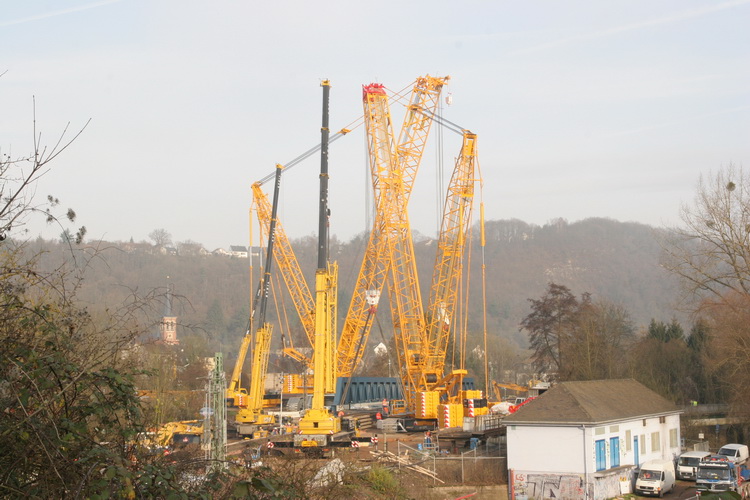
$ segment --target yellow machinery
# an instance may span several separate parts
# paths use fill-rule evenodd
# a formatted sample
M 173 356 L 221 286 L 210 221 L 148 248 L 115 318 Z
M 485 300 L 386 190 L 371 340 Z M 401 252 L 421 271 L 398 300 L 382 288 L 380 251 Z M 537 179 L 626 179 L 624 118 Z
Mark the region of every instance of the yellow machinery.
M 380 195 L 378 210 L 383 212 L 383 232 L 382 241 L 389 270 L 387 278 L 400 375 L 403 385 L 406 408 L 413 411 L 417 418 L 440 422 L 441 426 L 453 426 L 462 419 L 464 400 L 481 400 L 481 391 L 462 391 L 461 384 L 466 371 L 461 367 L 447 376 L 443 376 L 447 346 L 461 281 L 464 252 L 468 239 L 476 178 L 476 135 L 462 129 L 463 143 L 447 195 L 427 316 L 423 311 L 407 209 L 407 203 L 421 154 L 421 148 L 414 149 L 412 156 L 405 153 L 408 148 L 391 153 L 390 113 L 385 99 L 379 92 L 372 92 L 365 98 L 365 116 L 370 146 L 371 166 L 380 173 L 373 180 L 379 182 Z M 433 114 L 416 108 L 414 114 L 429 122 Z M 401 137 L 399 144 L 409 143 Z
M 238 410 L 235 419 L 235 424 L 238 434 L 245 436 L 251 435 L 258 430 L 259 426 L 273 424 L 275 420 L 274 416 L 262 413 L 264 389 L 269 355 L 272 326 L 265 322 L 255 333 L 256 339 L 253 351 L 253 357 L 251 365 L 251 375 L 250 390 L 247 395 L 247 403 Z
M 405 209 L 422 155 L 442 87 L 450 77 L 439 78 L 426 76 L 417 79 L 412 90 L 399 141 L 396 145 L 392 137 L 388 99 L 383 85 L 375 84 L 363 86 L 363 100 L 365 107 L 365 119 L 373 133 L 369 134 L 372 179 L 376 209 L 375 218 L 336 351 L 338 376 L 350 377 L 364 352 L 379 298 L 389 265 L 385 244 L 385 232 L 399 224 L 399 216 Z M 279 266 L 304 329 L 313 346 L 314 302 L 286 236 L 278 224 L 277 233 Z M 262 227 L 270 227 L 270 205 L 258 182 L 252 187 L 259 220 Z M 292 349 L 285 349 L 285 353 L 299 360 L 305 359 Z M 397 185 L 403 196 L 394 199 L 394 189 Z M 329 387 L 327 392 L 332 392 L 335 388 Z M 344 129 L 337 136 L 349 131 Z
M 241 387 L 241 373 L 252 338 L 250 331 L 248 329 L 242 340 L 230 381 L 226 392 L 227 404 L 234 407 L 245 407 L 247 404 L 247 390 Z
M 195 420 L 185 420 L 165 423 L 154 433 L 146 435 L 141 435 L 142 439 L 142 443 L 150 448 L 156 447 L 161 448 L 172 449 L 189 445 L 200 445 L 203 432 L 203 421 Z
M 374 224 L 336 352 L 338 376 L 350 376 L 364 351 L 380 291 L 387 280 L 397 343 L 400 373 L 405 389 L 406 406 L 422 418 L 436 420 L 455 407 L 454 416 L 465 400 L 481 398 L 481 391 L 461 392 L 461 382 L 466 371 L 460 368 L 445 377 L 444 370 L 448 340 L 451 330 L 457 328 L 452 323 L 458 295 L 476 182 L 476 135 L 462 129 L 463 144 L 447 196 L 427 314 L 423 312 L 407 210 L 408 202 L 442 87 L 449 79 L 428 77 L 417 79 L 398 141 L 393 140 L 388 98 L 382 85 L 372 84 L 362 89 L 376 211 Z M 335 290 L 334 272 L 317 270 L 326 278 L 316 277 L 316 293 L 315 308 L 311 307 L 310 295 L 287 240 L 282 236 L 280 266 L 307 335 L 311 336 L 311 324 L 315 325 L 312 345 L 317 346 L 320 329 L 317 317 L 320 289 Z M 261 222 L 273 220 L 267 214 L 267 203 L 257 182 L 253 189 Z M 327 392 L 332 392 L 335 380 L 334 370 L 330 370 L 322 376 Z M 330 359 L 333 344 L 332 340 L 324 342 L 324 359 Z M 332 339 L 335 325 L 331 325 L 326 337 Z
M 398 141 L 393 141 L 392 123 L 387 95 L 382 84 L 363 85 L 363 104 L 375 205 L 375 217 L 368 244 L 337 349 L 339 376 L 350 376 L 363 355 L 372 323 L 371 318 L 376 308 L 375 298 L 379 297 L 394 258 L 405 255 L 388 246 L 399 239 L 393 239 L 394 232 L 402 235 L 410 232 L 406 216 L 408 203 L 442 88 L 450 77 L 432 77 L 428 75 L 417 79 L 413 87 Z M 403 258 L 413 260 L 413 247 L 402 248 L 407 255 Z
M 466 284 L 462 282 L 465 254 L 471 229 L 471 217 L 474 200 L 474 188 L 478 180 L 476 168 L 476 134 L 462 130 L 463 143 L 449 184 L 437 249 L 437 256 L 433 271 L 432 285 L 429 299 L 423 347 L 420 359 L 424 363 L 417 391 L 421 402 L 416 407 L 418 417 L 433 419 L 437 418 L 441 427 L 461 425 L 464 414 L 463 408 L 469 409 L 470 417 L 488 412 L 486 403 L 479 390 L 465 391 L 461 387 L 466 372 L 463 365 L 464 359 L 465 327 L 455 321 L 459 292 Z M 451 330 L 455 333 L 459 348 L 458 367 L 444 375 L 448 343 Z M 434 401 L 438 396 L 431 393 L 438 393 L 442 405 L 425 404 L 425 401 Z
M 263 230 L 270 233 L 272 221 L 275 221 L 275 257 L 296 309 L 302 325 L 311 346 L 314 344 L 315 324 L 314 314 L 315 310 L 315 302 L 303 274 L 281 222 L 272 216 L 272 206 L 261 187 L 261 182 L 255 182 L 252 187 L 254 204 L 256 208 L 257 216 Z M 290 347 L 285 349 L 285 354 L 308 365 L 312 363 L 302 354 Z M 283 168 L 277 164 L 277 170 Z
M 270 229 L 268 235 L 267 253 L 263 278 L 261 280 L 252 313 L 251 322 L 258 310 L 258 327 L 255 333 L 255 342 L 253 348 L 250 389 L 247 395 L 247 404 L 240 406 L 235 418 L 235 423 L 238 434 L 245 436 L 252 435 L 259 430 L 260 426 L 273 424 L 275 420 L 274 416 L 263 413 L 263 397 L 270 349 L 272 326 L 265 321 L 270 284 L 271 270 L 273 262 L 275 235 L 275 226 L 278 203 L 281 174 L 281 167 L 277 166 L 276 177 Z M 230 383 L 230 389 L 234 398 L 237 393 L 242 397 L 242 392 L 239 388 L 239 379 L 247 349 L 250 343 L 249 330 L 242 342 L 241 350 Z
M 336 311 L 337 267 L 328 263 L 328 145 L 329 141 L 328 116 L 328 108 L 330 85 L 329 80 L 324 80 L 321 84 L 323 88 L 323 117 L 321 131 L 322 136 L 319 208 L 318 249 L 318 262 L 315 279 L 315 330 L 313 350 L 313 395 L 311 407 L 299 421 L 299 433 L 294 435 L 294 445 L 296 450 L 309 449 L 325 455 L 335 435 L 341 431 L 341 422 L 339 417 L 331 413 L 325 405 L 325 388 L 334 383 L 336 376 L 336 366 L 334 362 L 334 342 L 336 327 Z
M 516 384 L 503 383 L 499 383 L 493 380 L 492 383 L 495 395 L 498 401 L 504 401 L 508 394 L 503 395 L 503 391 L 513 391 L 516 396 L 524 397 L 528 396 L 529 390 L 529 386 L 523 386 Z

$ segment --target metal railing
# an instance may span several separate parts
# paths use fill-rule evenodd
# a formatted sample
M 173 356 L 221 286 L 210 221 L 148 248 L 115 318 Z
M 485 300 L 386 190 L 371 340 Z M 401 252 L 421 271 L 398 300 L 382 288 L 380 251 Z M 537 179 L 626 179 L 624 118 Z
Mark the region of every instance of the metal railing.
M 398 441 L 397 446 L 397 457 L 407 457 L 407 463 L 399 463 L 399 469 L 409 466 L 425 468 L 431 472 L 434 485 L 438 481 L 443 482 L 439 469 L 449 469 L 448 465 L 455 465 L 457 469 L 460 463 L 460 483 L 464 484 L 467 477 L 467 468 L 477 473 L 478 465 L 483 464 L 488 465 L 492 464 L 491 471 L 494 478 L 503 477 L 506 471 L 507 458 L 499 456 L 486 455 L 479 447 L 452 455 L 440 450 L 437 442 L 428 447 L 423 444 L 417 448 Z M 450 470 L 455 474 L 456 470 Z

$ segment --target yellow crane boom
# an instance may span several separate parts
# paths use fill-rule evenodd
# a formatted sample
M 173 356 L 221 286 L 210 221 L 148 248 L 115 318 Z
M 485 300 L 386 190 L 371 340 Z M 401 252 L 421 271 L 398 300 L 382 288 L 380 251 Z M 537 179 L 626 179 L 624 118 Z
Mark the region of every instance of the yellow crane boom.
M 363 103 L 375 207 L 375 216 L 368 244 L 338 345 L 338 368 L 340 376 L 350 376 L 364 352 L 375 312 L 379 295 L 383 287 L 394 251 L 389 251 L 387 235 L 402 230 L 409 232 L 408 228 L 403 230 L 407 204 L 416 176 L 442 88 L 450 77 L 432 77 L 428 75 L 417 79 L 412 89 L 398 141 L 394 141 L 388 96 L 382 84 L 363 85 Z
M 242 435 L 252 434 L 258 425 L 274 422 L 272 416 L 262 414 L 263 398 L 271 340 L 272 326 L 266 322 L 266 311 L 271 281 L 271 275 L 276 237 L 276 221 L 282 168 L 278 165 L 275 177 L 274 199 L 270 218 L 271 224 L 268 233 L 267 256 L 263 276 L 261 280 L 251 314 L 251 321 L 257 319 L 258 327 L 255 333 L 255 342 L 251 367 L 251 381 L 247 404 L 238 411 L 235 421 L 238 433 Z M 243 340 L 241 349 L 246 353 L 248 343 L 248 333 Z M 239 363 L 234 368 L 238 378 L 242 367 Z M 229 385 L 234 383 L 235 375 Z
M 463 269 L 464 252 L 468 240 L 476 179 L 476 135 L 463 130 L 463 142 L 446 197 L 427 315 L 423 313 L 418 277 L 406 205 L 409 190 L 395 180 L 391 182 L 390 219 L 386 224 L 387 231 L 385 240 L 390 267 L 388 283 L 400 371 L 407 407 L 415 411 L 419 418 L 436 418 L 438 403 L 452 397 L 453 405 L 461 397 L 460 384 L 466 371 L 462 369 L 454 370 L 447 378 L 444 374 L 446 352 Z M 406 180 L 407 171 L 396 168 L 396 176 Z
M 243 407 L 247 404 L 247 391 L 241 387 L 241 376 L 242 370 L 252 338 L 250 330 L 247 330 L 241 342 L 240 348 L 238 352 L 238 355 L 226 393 L 227 403 L 232 406 Z
M 427 374 L 433 374 L 439 378 L 443 375 L 452 320 L 456 306 L 460 280 L 463 275 L 464 258 L 469 232 L 471 228 L 471 219 L 474 200 L 474 189 L 477 181 L 476 174 L 476 135 L 467 130 L 463 135 L 461 151 L 456 163 L 448 189 L 441 228 L 437 246 L 438 250 L 434 267 L 427 319 L 425 361 Z
M 389 262 L 384 237 L 386 231 L 398 224 L 398 214 L 404 211 L 413 185 L 442 87 L 450 78 L 428 76 L 417 78 L 411 91 L 398 143 L 393 140 L 388 96 L 382 84 L 363 85 L 364 117 L 370 131 L 368 134 L 372 181 L 376 208 L 374 222 L 336 350 L 336 360 L 338 376 L 350 377 L 364 353 L 380 293 L 384 285 Z M 276 220 L 277 262 L 310 344 L 314 344 L 315 302 L 287 237 L 280 222 Z M 271 221 L 271 205 L 261 187 L 262 181 L 252 186 L 254 199 L 260 224 L 267 232 Z M 287 354 L 297 359 L 305 359 L 298 352 L 284 350 Z M 404 196 L 398 201 L 393 194 L 393 189 L 399 189 Z
M 311 347 L 314 343 L 315 321 L 315 302 L 303 274 L 288 237 L 285 232 L 280 220 L 275 220 L 275 258 L 300 320 Z M 260 182 L 256 182 L 252 186 L 253 199 L 259 223 L 266 234 L 270 231 L 272 220 L 272 205 L 263 191 Z M 291 351 L 286 353 L 297 360 L 303 360 L 308 364 L 312 363 L 303 355 L 295 351 Z M 277 165 L 277 169 L 282 167 Z
M 319 206 L 318 249 L 318 260 L 316 272 L 315 301 L 315 332 L 313 358 L 313 395 L 311 407 L 299 421 L 299 434 L 295 435 L 294 442 L 296 448 L 316 448 L 324 453 L 334 435 L 341 431 L 341 419 L 331 414 L 325 404 L 326 386 L 336 379 L 336 366 L 334 362 L 334 343 L 336 327 L 336 311 L 337 269 L 335 264 L 331 265 L 328 260 L 328 145 L 329 141 L 328 118 L 328 105 L 330 89 L 330 81 L 324 80 L 321 84 L 323 88 L 323 116 L 321 130 L 321 160 Z
M 465 255 L 471 229 L 471 217 L 474 200 L 474 189 L 477 182 L 476 169 L 476 135 L 464 130 L 462 146 L 448 188 L 439 238 L 428 307 L 427 322 L 424 334 L 424 351 L 421 356 L 424 361 L 424 370 L 420 380 L 422 384 L 416 390 L 420 399 L 417 411 L 417 417 L 435 419 L 441 416 L 440 427 L 449 427 L 459 423 L 464 415 L 463 400 L 471 400 L 473 405 L 475 399 L 481 398 L 481 391 L 465 391 L 461 385 L 467 372 L 462 364 L 465 353 L 465 337 L 462 326 L 454 321 L 458 298 L 462 283 Z M 459 358 L 459 366 L 446 375 L 445 370 L 448 341 L 452 331 L 455 335 Z

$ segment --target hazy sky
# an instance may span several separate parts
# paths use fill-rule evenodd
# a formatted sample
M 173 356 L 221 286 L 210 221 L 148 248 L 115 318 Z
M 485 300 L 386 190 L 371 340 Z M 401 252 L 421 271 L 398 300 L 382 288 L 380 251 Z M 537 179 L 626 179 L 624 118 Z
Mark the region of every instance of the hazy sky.
M 279 1 L 273 2 L 104 0 L 2 0 L 0 4 L 0 130 L 0 153 L 18 156 L 32 151 L 32 96 L 36 98 L 36 125 L 44 144 L 53 145 L 68 121 L 72 133 L 92 119 L 84 133 L 55 163 L 36 191 L 41 196 L 51 193 L 76 210 L 91 239 L 143 241 L 154 228 L 166 228 L 176 241 L 195 240 L 211 249 L 247 243 L 251 184 L 320 142 L 322 79 L 331 79 L 331 128 L 335 131 L 356 120 L 362 113 L 361 84 L 379 81 L 395 92 L 408 86 L 418 75 L 450 75 L 452 105 L 444 107 L 443 116 L 477 134 L 487 219 L 518 218 L 538 225 L 560 216 L 572 221 L 595 216 L 660 225 L 676 223 L 680 203 L 691 201 L 698 177 L 729 163 L 747 164 L 750 150 L 750 0 L 506 1 Z M 330 146 L 331 232 L 345 240 L 364 230 L 367 156 L 361 126 Z M 284 175 L 281 218 L 291 238 L 316 233 L 319 156 L 315 155 Z M 410 206 L 413 229 L 432 236 L 436 230 L 438 156 L 449 172 L 461 138 L 446 129 L 439 147 L 434 127 Z M 391 112 L 399 125 L 403 109 L 394 104 Z M 59 235 L 57 227 L 44 233 L 48 238 Z

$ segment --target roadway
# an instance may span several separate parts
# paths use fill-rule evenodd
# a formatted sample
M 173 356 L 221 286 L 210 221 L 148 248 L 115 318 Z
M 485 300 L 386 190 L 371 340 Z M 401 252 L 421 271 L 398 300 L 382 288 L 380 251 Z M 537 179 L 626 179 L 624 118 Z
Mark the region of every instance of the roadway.
M 697 493 L 695 487 L 695 482 L 691 481 L 677 480 L 673 491 L 668 493 L 664 494 L 663 498 L 668 498 L 685 500 L 696 497 Z M 653 497 L 639 496 L 635 495 L 638 498 L 655 498 Z

